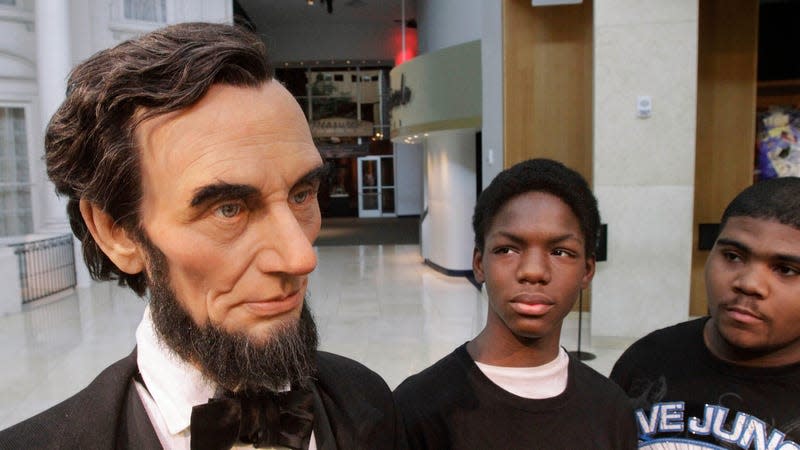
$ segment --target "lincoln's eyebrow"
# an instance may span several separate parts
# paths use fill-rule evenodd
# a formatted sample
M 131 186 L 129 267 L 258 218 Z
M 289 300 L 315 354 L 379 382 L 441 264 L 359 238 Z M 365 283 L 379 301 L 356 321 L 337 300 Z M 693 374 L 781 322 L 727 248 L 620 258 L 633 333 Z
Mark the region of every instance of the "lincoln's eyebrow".
M 254 200 L 260 196 L 259 190 L 253 186 L 242 184 L 234 184 L 223 182 L 219 182 L 199 187 L 200 188 L 196 189 L 190 202 L 191 208 L 196 208 L 226 200 Z M 312 184 L 324 178 L 330 170 L 329 164 L 320 164 L 301 177 L 294 185 Z
M 331 171 L 332 167 L 330 164 L 326 163 L 325 164 L 321 164 L 308 172 L 298 180 L 295 184 L 295 186 L 306 184 L 312 184 L 316 182 L 324 179 L 328 176 Z
M 195 208 L 225 200 L 246 200 L 255 198 L 260 195 L 259 191 L 254 186 L 220 182 L 203 186 L 195 190 L 190 203 L 191 207 Z

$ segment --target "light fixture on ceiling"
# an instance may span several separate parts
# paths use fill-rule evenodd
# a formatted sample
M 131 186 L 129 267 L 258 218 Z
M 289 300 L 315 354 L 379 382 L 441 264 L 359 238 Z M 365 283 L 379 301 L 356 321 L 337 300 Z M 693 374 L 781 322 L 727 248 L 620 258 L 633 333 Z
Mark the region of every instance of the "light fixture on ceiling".
M 307 0 L 307 4 L 308 6 L 312 6 L 314 4 L 314 0 Z

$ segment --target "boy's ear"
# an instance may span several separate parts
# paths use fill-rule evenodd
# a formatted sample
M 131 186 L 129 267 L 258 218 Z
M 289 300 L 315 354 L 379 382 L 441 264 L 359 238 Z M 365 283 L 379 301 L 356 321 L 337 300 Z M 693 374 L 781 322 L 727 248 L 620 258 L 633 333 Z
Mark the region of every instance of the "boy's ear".
M 473 251 L 473 256 L 472 263 L 473 273 L 475 278 L 478 283 L 483 283 L 485 280 L 483 269 L 482 260 L 482 254 L 481 250 L 476 247 Z
M 116 223 L 110 215 L 101 209 L 98 205 L 82 198 L 79 205 L 81 214 L 89 231 L 100 248 L 121 271 L 132 275 L 142 272 L 145 267 L 145 262 L 141 248 L 125 229 Z
M 585 265 L 586 263 L 586 270 L 585 274 L 582 278 L 581 283 L 581 288 L 584 289 L 588 288 L 592 280 L 595 273 L 596 265 L 596 258 L 594 255 L 586 258 Z

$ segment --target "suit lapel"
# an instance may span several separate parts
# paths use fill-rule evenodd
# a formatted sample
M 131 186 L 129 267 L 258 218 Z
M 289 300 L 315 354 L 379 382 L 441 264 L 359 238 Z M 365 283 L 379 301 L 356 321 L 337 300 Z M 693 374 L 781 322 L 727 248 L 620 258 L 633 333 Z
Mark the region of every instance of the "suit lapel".
M 122 414 L 120 418 L 117 441 L 117 448 L 123 448 L 162 449 L 161 444 L 135 386 L 132 379 L 131 380 L 122 410 Z
M 312 391 L 314 395 L 314 437 L 316 444 L 318 450 L 337 450 L 336 438 L 331 427 L 331 423 L 321 396 L 319 391 L 316 385 L 312 385 Z
M 320 403 L 315 404 L 315 411 L 323 411 L 326 415 L 329 426 L 338 449 L 362 449 L 365 444 L 372 445 L 373 433 L 385 419 L 384 412 L 374 407 L 371 399 L 365 397 L 366 392 L 357 376 L 344 370 L 337 370 L 336 363 L 328 357 L 327 359 L 318 359 L 318 367 L 317 378 L 314 384 L 315 400 Z M 347 369 L 343 365 L 340 369 Z M 317 429 L 315 423 L 315 434 Z

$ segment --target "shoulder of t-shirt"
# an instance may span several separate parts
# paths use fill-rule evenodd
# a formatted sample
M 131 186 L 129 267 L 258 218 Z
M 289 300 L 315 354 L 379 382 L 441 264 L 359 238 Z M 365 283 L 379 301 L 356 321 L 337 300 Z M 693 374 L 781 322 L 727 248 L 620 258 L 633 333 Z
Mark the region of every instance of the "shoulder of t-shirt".
M 622 388 L 605 376 L 586 364 L 570 355 L 570 372 L 569 376 L 575 376 L 575 390 L 595 397 L 599 401 L 609 401 L 616 402 L 623 407 L 627 407 L 629 403 L 626 395 Z
M 701 317 L 654 331 L 633 343 L 622 354 L 614 365 L 610 378 L 624 387 L 626 378 L 632 370 L 641 370 L 652 364 L 659 366 L 670 363 L 673 358 L 686 359 L 686 351 L 702 344 L 702 335 L 703 326 L 708 318 Z
M 460 380 L 465 378 L 466 371 L 464 358 L 462 354 L 465 350 L 463 345 L 430 366 L 416 374 L 409 376 L 394 390 L 394 395 L 400 405 L 411 402 L 417 402 L 417 398 L 423 402 L 432 402 L 446 391 L 446 387 L 451 387 L 461 384 Z
M 679 339 L 689 339 L 696 343 L 702 335 L 702 331 L 705 324 L 709 317 L 705 316 L 703 317 L 695 318 L 653 331 L 640 340 L 644 340 L 649 338 L 655 341 L 660 341 L 664 343 L 676 342 Z

